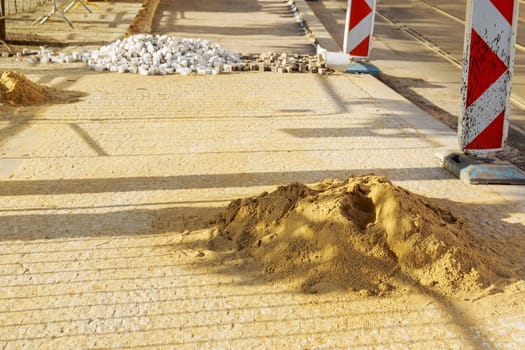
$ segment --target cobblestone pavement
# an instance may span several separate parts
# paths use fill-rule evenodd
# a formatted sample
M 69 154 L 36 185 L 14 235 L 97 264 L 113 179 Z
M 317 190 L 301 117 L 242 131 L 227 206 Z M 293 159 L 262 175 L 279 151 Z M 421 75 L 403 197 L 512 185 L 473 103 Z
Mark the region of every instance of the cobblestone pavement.
M 29 66 L 2 58 L 0 70 L 18 68 L 35 81 L 86 94 L 79 102 L 3 111 L 0 130 L 0 349 L 171 349 L 318 348 L 387 349 L 517 349 L 525 345 L 525 309 L 520 299 L 525 291 L 525 282 L 511 283 L 502 295 L 474 296 L 468 300 L 449 300 L 407 285 L 410 292 L 379 298 L 360 297 L 350 293 L 307 295 L 253 273 L 242 273 L 237 267 L 240 261 L 217 261 L 205 244 L 210 220 L 231 199 L 255 194 L 295 181 L 310 183 L 327 178 L 373 173 L 382 175 L 416 193 L 457 202 L 459 212 L 475 224 L 488 239 L 507 246 L 516 256 L 516 274 L 525 276 L 523 237 L 525 222 L 525 189 L 517 187 L 468 186 L 440 168 L 434 158 L 435 152 L 455 147 L 455 134 L 370 76 L 255 73 L 236 73 L 214 76 L 145 76 L 95 73 L 77 65 Z

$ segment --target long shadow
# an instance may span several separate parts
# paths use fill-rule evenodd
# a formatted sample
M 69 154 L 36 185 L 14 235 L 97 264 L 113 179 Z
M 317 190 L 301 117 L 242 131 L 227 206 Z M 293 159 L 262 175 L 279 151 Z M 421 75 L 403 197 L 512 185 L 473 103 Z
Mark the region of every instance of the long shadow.
M 457 116 L 453 115 L 437 105 L 423 96 L 415 92 L 414 88 L 439 88 L 441 86 L 427 82 L 421 79 L 417 79 L 393 76 L 383 73 L 381 73 L 378 77 L 380 81 L 381 81 L 416 105 L 420 108 L 445 124 L 450 128 L 457 131 Z
M 310 171 L 269 172 L 192 175 L 169 176 L 159 177 L 152 176 L 136 177 L 73 179 L 39 180 L 24 180 L 0 181 L 0 196 L 13 196 L 71 194 L 104 193 L 116 193 L 121 192 L 166 190 L 228 188 L 255 186 L 268 186 L 281 185 L 297 181 L 312 183 L 328 178 L 347 178 L 353 175 L 375 174 L 387 177 L 392 180 L 408 181 L 413 180 L 422 181 L 453 177 L 441 167 L 406 168 L 394 169 L 390 168 L 378 169 L 314 170 Z
M 0 114 L 2 117 L 0 120 L 5 118 L 9 120 L 8 125 L 0 129 L 0 146 L 4 144 L 9 138 L 18 134 L 28 127 L 30 124 L 30 122 L 33 118 L 33 114 L 17 111 L 13 109 Z
M 192 1 L 180 0 L 162 0 L 159 4 L 159 8 L 171 10 L 179 12 L 224 12 L 224 11 L 236 13 L 244 13 L 257 12 L 263 9 L 258 0 L 233 0 L 211 1 L 202 1 L 196 0 Z
M 98 156 L 108 156 L 109 154 L 90 136 L 88 132 L 84 130 L 81 126 L 76 123 L 69 123 L 70 127 L 81 137 L 88 146 L 96 152 Z
M 321 87 L 330 98 L 334 102 L 337 107 L 336 113 L 345 113 L 349 112 L 348 105 L 348 101 L 345 101 L 332 85 L 331 85 L 329 81 L 325 79 L 323 79 L 319 77 L 317 81 Z
M 42 110 L 46 108 L 46 104 L 41 104 L 25 107 L 16 107 L 6 106 L 6 111 L 0 114 L 0 121 L 4 120 L 8 120 L 8 125 L 0 129 L 0 145 L 2 145 L 12 137 L 17 135 L 30 126 L 35 115 L 36 115 Z M 68 90 L 60 91 L 64 98 L 56 98 L 48 102 L 47 105 L 52 104 L 64 104 L 77 102 L 81 98 L 88 95 L 84 92 Z M 60 85 L 63 86 L 69 85 L 73 82 L 66 82 Z
M 364 137 L 398 138 L 406 138 L 410 136 L 413 137 L 414 135 L 402 130 L 396 130 L 386 125 L 382 125 L 381 121 L 374 119 L 374 123 L 368 124 L 364 127 L 359 126 L 351 127 L 343 127 L 337 128 L 333 127 L 315 128 L 290 128 L 282 129 L 280 130 L 294 137 L 303 139 L 316 138 L 341 138 Z
M 299 36 L 304 34 L 299 26 L 295 27 L 285 23 L 283 24 L 273 24 L 272 26 L 260 25 L 238 28 L 240 27 L 229 27 L 227 26 L 221 27 L 198 25 L 176 25 L 176 31 L 201 37 L 211 33 L 215 35 L 236 36 L 259 36 L 262 34 L 275 36 L 279 36 L 285 31 L 290 34 Z M 289 29 L 293 27 L 293 31 Z M 309 45 L 305 43 L 305 47 Z
M 115 212 L 76 214 L 36 214 L 0 216 L 0 241 L 11 240 L 22 240 L 27 241 L 47 239 L 96 237 L 101 236 L 115 237 L 137 235 L 157 234 L 169 232 L 182 232 L 188 230 L 197 230 L 209 226 L 208 222 L 216 216 L 219 209 L 212 207 L 172 207 L 174 208 L 154 209 L 120 210 Z

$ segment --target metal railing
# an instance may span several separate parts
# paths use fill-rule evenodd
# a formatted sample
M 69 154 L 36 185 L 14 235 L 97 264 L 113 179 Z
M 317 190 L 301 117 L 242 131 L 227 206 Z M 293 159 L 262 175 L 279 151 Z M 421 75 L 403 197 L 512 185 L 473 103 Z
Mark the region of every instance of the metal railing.
M 3 0 L 4 4 L 4 8 L 3 15 L 6 16 L 12 15 L 25 12 L 29 12 L 49 2 L 49 0 Z
M 0 40 L 4 41 L 6 38 L 5 19 L 6 13 L 5 4 L 5 0 L 0 0 Z
M 0 40 L 5 41 L 6 39 L 6 17 L 26 12 L 30 12 L 43 5 L 49 2 L 51 0 L 0 0 Z

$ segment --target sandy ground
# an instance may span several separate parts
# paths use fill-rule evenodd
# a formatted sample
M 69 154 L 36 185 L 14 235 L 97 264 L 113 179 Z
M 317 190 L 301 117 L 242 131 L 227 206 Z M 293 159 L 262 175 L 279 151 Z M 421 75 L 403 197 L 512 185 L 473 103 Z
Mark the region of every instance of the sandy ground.
M 415 120 L 422 114 L 408 105 L 393 104 L 394 95 L 374 100 L 368 93 L 382 88 L 379 82 L 365 77 L 266 74 L 252 73 L 207 77 L 142 77 L 135 75 L 104 74 L 105 85 L 100 85 L 100 75 L 82 70 L 69 70 L 58 79 L 53 71 L 30 73 L 33 79 L 87 94 L 79 103 L 17 109 L 2 114 L 2 262 L 2 344 L 9 348 L 56 348 L 61 346 L 89 348 L 149 347 L 306 348 L 314 346 L 416 348 L 513 348 L 523 343 L 525 295 L 523 249 L 519 238 L 523 232 L 523 206 L 509 196 L 500 196 L 491 187 L 468 187 L 435 165 L 432 154 L 441 147 L 400 116 Z M 342 178 L 371 172 L 378 173 L 417 193 L 454 202 L 453 206 L 483 237 L 500 249 L 506 248 L 517 279 L 510 280 L 501 287 L 460 299 L 446 298 L 431 290 L 410 284 L 382 297 L 347 291 L 311 294 L 260 273 L 242 257 L 225 259 L 208 245 L 213 219 L 230 200 L 275 189 L 277 185 L 299 181 L 310 184 L 328 177 Z M 286 90 L 289 99 L 271 98 Z M 447 131 L 432 125 L 437 136 Z

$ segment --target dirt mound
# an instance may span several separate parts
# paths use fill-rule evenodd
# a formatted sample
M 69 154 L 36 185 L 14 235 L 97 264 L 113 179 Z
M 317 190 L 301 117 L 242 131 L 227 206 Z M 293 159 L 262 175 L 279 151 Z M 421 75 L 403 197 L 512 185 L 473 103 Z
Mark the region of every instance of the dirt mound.
M 80 94 L 72 91 L 64 91 L 52 88 L 32 82 L 22 74 L 14 71 L 4 71 L 0 77 L 0 103 L 15 106 L 26 106 L 43 104 L 48 103 L 71 102 L 77 100 Z
M 497 279 L 491 268 L 491 260 L 487 244 L 467 229 L 464 221 L 449 209 L 426 198 L 409 192 L 378 176 L 350 178 L 346 181 L 328 180 L 311 187 L 298 183 L 280 187 L 272 193 L 264 193 L 256 197 L 233 201 L 218 217 L 216 234 L 208 243 L 212 250 L 236 249 L 237 253 L 255 259 L 262 273 L 301 286 L 306 292 L 318 292 L 340 289 L 359 291 L 368 295 L 382 294 L 403 286 L 414 285 L 430 288 L 443 294 L 450 295 L 462 292 L 479 292 Z

